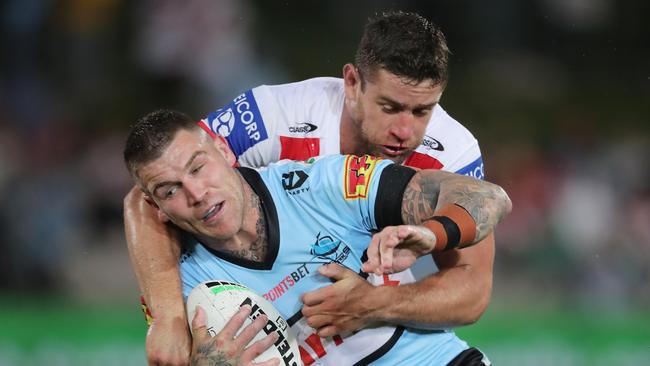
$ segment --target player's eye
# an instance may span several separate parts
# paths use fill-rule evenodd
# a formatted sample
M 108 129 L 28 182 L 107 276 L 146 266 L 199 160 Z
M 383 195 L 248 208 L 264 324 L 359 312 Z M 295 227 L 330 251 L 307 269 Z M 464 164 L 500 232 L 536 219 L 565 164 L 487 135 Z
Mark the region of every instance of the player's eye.
M 383 112 L 390 114 L 398 113 L 399 111 L 399 109 L 394 106 L 387 104 L 382 104 L 381 107 Z
M 430 110 L 431 109 L 416 109 L 412 112 L 415 117 L 423 117 L 429 114 Z
M 174 195 L 177 191 L 177 187 L 175 186 L 168 189 L 164 192 L 164 198 L 167 199 L 173 197 Z
M 199 165 L 197 166 L 191 170 L 191 174 L 194 175 L 195 175 L 202 169 L 203 165 Z

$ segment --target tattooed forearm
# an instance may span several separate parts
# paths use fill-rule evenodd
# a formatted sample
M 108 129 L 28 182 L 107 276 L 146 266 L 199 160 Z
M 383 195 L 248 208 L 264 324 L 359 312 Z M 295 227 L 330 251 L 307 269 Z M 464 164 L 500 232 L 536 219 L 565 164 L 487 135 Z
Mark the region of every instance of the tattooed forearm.
M 215 342 L 209 342 L 198 346 L 196 353 L 192 358 L 191 362 L 191 366 L 233 366 L 236 364 L 236 360 L 232 360 L 227 357 L 224 353 L 215 349 Z
M 493 230 L 496 225 L 511 209 L 511 202 L 503 189 L 495 184 L 456 174 L 440 171 L 424 170 L 418 172 L 412 179 L 405 190 L 403 198 L 402 213 L 404 222 L 408 224 L 419 224 L 432 217 L 435 211 L 449 204 L 458 204 L 468 211 L 476 223 L 477 227 L 475 242 L 482 240 Z

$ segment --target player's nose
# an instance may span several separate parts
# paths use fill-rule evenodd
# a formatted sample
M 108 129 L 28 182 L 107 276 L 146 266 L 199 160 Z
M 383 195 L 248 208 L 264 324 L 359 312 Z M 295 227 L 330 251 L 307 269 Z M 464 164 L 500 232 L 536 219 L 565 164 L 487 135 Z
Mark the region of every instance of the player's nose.
M 188 202 L 191 206 L 195 206 L 200 204 L 203 202 L 207 192 L 206 186 L 199 180 L 195 179 L 189 179 L 183 183 L 185 189 L 187 193 Z
M 414 136 L 414 120 L 409 112 L 400 112 L 395 120 L 391 125 L 388 131 L 400 141 L 407 141 Z

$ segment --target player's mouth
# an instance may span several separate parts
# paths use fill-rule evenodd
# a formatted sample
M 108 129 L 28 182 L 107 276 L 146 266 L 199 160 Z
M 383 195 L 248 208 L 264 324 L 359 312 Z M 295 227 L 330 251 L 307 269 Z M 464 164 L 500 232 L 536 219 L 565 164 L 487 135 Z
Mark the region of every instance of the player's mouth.
M 405 147 L 401 145 L 381 145 L 381 149 L 383 154 L 390 157 L 398 157 L 408 152 L 409 150 Z
M 218 215 L 222 210 L 225 201 L 223 201 L 217 204 L 216 204 L 209 209 L 205 212 L 201 219 L 204 223 L 210 223 L 214 221 Z

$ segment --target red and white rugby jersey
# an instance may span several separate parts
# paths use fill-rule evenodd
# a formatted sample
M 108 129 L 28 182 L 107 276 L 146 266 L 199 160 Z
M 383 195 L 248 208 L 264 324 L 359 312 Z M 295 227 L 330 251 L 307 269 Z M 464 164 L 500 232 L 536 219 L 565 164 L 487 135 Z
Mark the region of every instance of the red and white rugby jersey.
M 226 138 L 242 166 L 260 167 L 282 159 L 303 160 L 314 156 L 336 154 L 340 153 L 340 122 L 344 101 L 344 88 L 342 78 L 321 77 L 283 85 L 262 85 L 247 91 L 236 97 L 232 102 L 210 114 L 201 121 L 206 129 L 220 134 Z M 483 178 L 483 164 L 478 142 L 468 130 L 447 114 L 438 104 L 434 109 L 422 143 L 405 161 L 406 165 L 422 168 L 439 169 Z
M 287 84 L 258 86 L 239 95 L 225 106 L 210 114 L 199 122 L 206 131 L 220 134 L 226 139 L 243 167 L 262 167 L 282 159 L 305 160 L 311 157 L 340 153 L 340 120 L 344 103 L 344 87 L 342 78 L 322 77 Z M 438 169 L 464 174 L 483 179 L 483 161 L 477 141 L 469 131 L 445 112 L 438 104 L 434 109 L 422 143 L 405 161 L 405 165 L 426 169 Z M 367 280 L 374 285 L 396 285 L 415 281 L 412 271 L 408 269 L 402 272 L 378 277 L 372 273 Z

